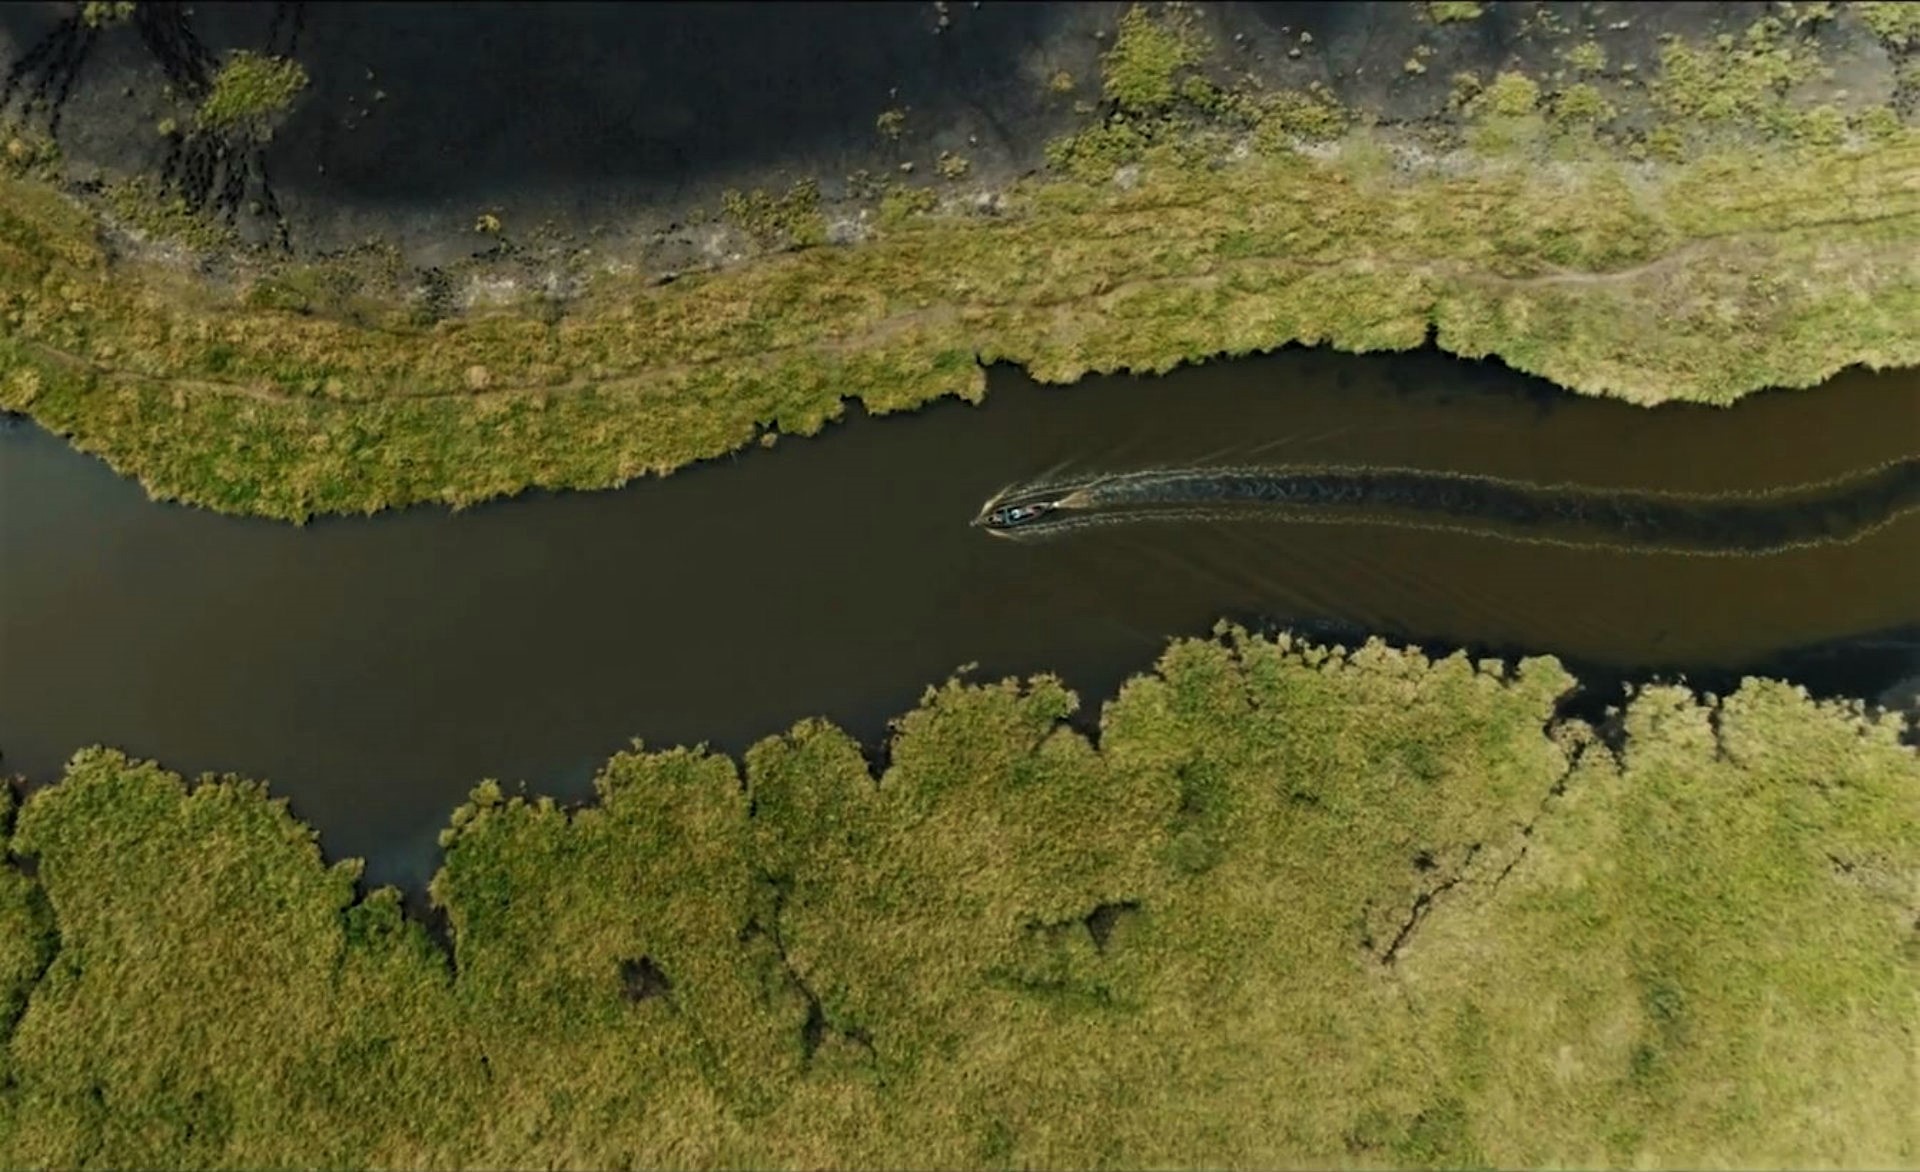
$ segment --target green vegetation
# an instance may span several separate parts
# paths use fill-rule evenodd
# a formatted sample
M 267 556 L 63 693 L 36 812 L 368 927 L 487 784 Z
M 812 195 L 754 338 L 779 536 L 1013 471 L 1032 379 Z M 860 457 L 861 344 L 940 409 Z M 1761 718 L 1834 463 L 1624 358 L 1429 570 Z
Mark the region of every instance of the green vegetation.
M 1566 50 L 1562 55 L 1562 59 L 1569 68 L 1580 74 L 1598 73 L 1605 70 L 1607 62 L 1605 50 L 1598 42 L 1588 40 Z
M 520 257 L 500 277 L 476 260 L 459 275 L 525 285 L 501 307 L 426 313 L 419 279 L 370 257 L 343 272 L 237 254 L 230 229 L 130 179 L 89 205 L 59 197 L 27 163 L 42 153 L 23 135 L 0 187 L 0 409 L 24 411 L 164 496 L 227 511 L 295 519 L 429 501 L 461 505 L 531 488 L 601 488 L 733 451 L 767 432 L 816 433 L 852 398 L 882 413 L 984 390 L 979 359 L 1016 361 L 1047 382 L 1123 367 L 1144 372 L 1297 342 L 1363 350 L 1438 344 L 1461 355 L 1490 356 L 1585 393 L 1726 403 L 1763 386 L 1812 386 L 1843 366 L 1920 363 L 1920 281 L 1911 250 L 1920 136 L 1889 110 L 1797 109 L 1776 93 L 1778 78 L 1808 69 L 1772 17 L 1723 47 L 1668 46 L 1660 119 L 1613 152 L 1592 126 L 1636 125 L 1589 81 L 1548 94 L 1520 72 L 1453 83 L 1471 150 L 1439 164 L 1341 106 L 1326 87 L 1258 94 L 1226 90 L 1188 66 L 1200 41 L 1184 8 L 1165 17 L 1128 14 L 1101 83 L 1115 98 L 1104 119 L 1048 146 L 1051 174 L 1003 190 L 992 217 L 940 212 L 931 193 L 865 182 L 880 231 L 858 246 L 829 248 L 818 188 L 727 193 L 724 211 L 750 261 L 656 285 L 644 272 L 580 272 L 569 301 L 540 296 Z M 115 228 L 222 254 L 234 278 L 220 288 L 192 278 L 189 263 L 119 247 Z M 1672 160 L 1651 174 L 1633 159 Z
M 34 176 L 52 178 L 61 156 L 57 145 L 49 138 L 11 122 L 0 123 L 0 175 L 15 178 Z
M 1885 143 L 1897 141 L 1905 132 L 1899 117 L 1891 108 L 1884 106 L 1874 106 L 1855 111 L 1848 119 L 1849 127 L 1870 140 Z
M 153 238 L 179 244 L 199 252 L 210 252 L 236 247 L 240 239 L 232 227 L 217 217 L 199 214 L 178 191 L 170 189 L 152 175 L 136 175 L 110 182 L 104 189 L 102 202 L 118 223 Z
M 1229 117 L 1248 119 L 1253 109 L 1252 103 L 1189 70 L 1203 61 L 1210 47 L 1195 26 L 1192 13 L 1183 6 L 1169 5 L 1157 16 L 1137 5 L 1123 14 L 1114 46 L 1102 56 L 1102 86 L 1110 107 L 1102 121 L 1048 143 L 1045 154 L 1051 171 L 1085 182 L 1105 182 L 1122 167 L 1141 163 L 1156 145 L 1178 153 L 1191 147 L 1204 124 Z
M 1615 117 L 1617 111 L 1592 84 L 1582 82 L 1570 85 L 1553 96 L 1550 105 L 1552 116 L 1557 120 L 1565 122 L 1605 122 Z M 1829 145 L 1839 140 L 1826 140 Z
M 1266 95 L 1258 102 L 1254 134 L 1256 145 L 1269 154 L 1281 153 L 1292 141 L 1319 142 L 1336 139 L 1348 129 L 1351 117 L 1328 88 L 1319 83 L 1311 83 L 1304 91 L 1282 90 Z
M 1777 5 L 1781 15 L 1797 29 L 1811 27 L 1834 19 L 1836 6 L 1833 0 L 1782 0 Z
M 1472 21 L 1478 19 L 1483 13 L 1485 5 L 1469 0 L 1429 0 L 1424 6 L 1424 12 L 1431 21 L 1437 24 Z
M 1832 146 L 1841 143 L 1848 129 L 1848 120 L 1842 112 L 1830 106 L 1823 105 L 1810 108 L 1800 113 L 1793 124 L 1792 133 L 1805 142 L 1818 146 Z
M 818 186 L 813 180 L 799 180 L 778 197 L 757 189 L 745 195 L 731 189 L 723 193 L 723 211 L 727 218 L 764 248 L 798 248 L 823 244 L 826 239 L 826 222 L 821 212 Z
M 1875 2 L 1860 2 L 1852 6 L 1878 38 L 1891 47 L 1902 51 L 1920 44 L 1920 8 L 1910 3 L 1875 0 Z
M 1866 107 L 1847 112 L 1829 105 L 1808 105 L 1792 100 L 1795 89 L 1827 73 L 1808 40 L 1795 38 L 1790 31 L 1829 16 L 1815 5 L 1803 10 L 1784 8 L 1780 16 L 1763 17 L 1739 35 L 1723 34 L 1706 46 L 1693 46 L 1671 38 L 1660 49 L 1662 72 L 1653 85 L 1652 100 L 1667 120 L 1648 134 L 1647 144 L 1661 158 L 1683 157 L 1725 142 L 1728 126 L 1756 127 L 1775 140 L 1819 147 L 1840 145 L 1851 125 L 1872 141 L 1901 136 L 1899 116 L 1889 107 Z M 1877 29 L 1883 38 L 1893 34 Z
M 931 190 L 898 184 L 889 184 L 880 197 L 879 215 L 881 224 L 884 228 L 896 228 L 911 218 L 930 214 L 937 205 L 937 197 Z
M 1065 723 L 1079 702 L 1054 679 L 938 687 L 896 724 L 882 777 L 841 730 L 809 720 L 733 759 L 699 749 L 620 753 L 577 812 L 484 782 L 452 817 L 431 895 L 451 929 L 450 954 L 350 861 L 327 865 L 311 832 L 251 781 L 181 778 L 98 749 L 19 809 L 0 788 L 0 1161 L 7 1166 L 910 1166 L 1915 1164 L 1920 761 L 1887 720 L 1756 680 L 1724 700 L 1643 688 L 1605 733 L 1554 715 L 1572 681 L 1555 662 L 1432 661 L 1374 643 L 1351 653 L 1227 631 L 1178 644 L 1100 713 L 1097 742 Z M 859 247 L 828 248 L 818 188 L 725 193 L 726 219 L 764 255 L 665 284 L 608 271 L 563 306 L 528 289 L 500 308 L 453 315 L 446 272 L 422 289 L 391 249 L 267 264 L 136 177 L 83 204 L 49 184 L 52 147 L 9 127 L 0 143 L 0 408 L 26 411 L 168 498 L 295 520 L 427 500 L 463 504 L 532 487 L 601 487 L 826 424 L 850 397 L 879 412 L 983 391 L 982 361 L 1015 360 L 1049 382 L 1307 342 L 1363 351 L 1438 342 L 1599 394 L 1726 403 L 1763 385 L 1812 385 L 1842 366 L 1920 363 L 1920 271 L 1912 251 L 1920 138 L 1889 109 L 1797 108 L 1788 93 L 1819 67 L 1784 31 L 1828 16 L 1809 4 L 1709 46 L 1666 45 L 1654 121 L 1631 148 L 1675 163 L 1646 169 L 1600 151 L 1592 125 L 1620 113 L 1591 81 L 1454 78 L 1475 154 L 1434 167 L 1317 88 L 1254 96 L 1207 79 L 1207 47 L 1186 9 L 1130 10 L 1102 64 L 1103 120 L 1049 147 L 1053 176 L 1012 188 L 992 216 L 940 214 L 933 192 L 859 177 L 881 229 Z M 197 117 L 201 130 L 263 139 L 305 83 L 295 64 L 236 54 Z M 125 241 L 122 231 L 228 253 L 232 289 Z M 1902 5 L 1857 6 L 1885 43 L 1906 47 Z M 1563 55 L 1575 78 L 1605 69 L 1585 44 Z M 1480 4 L 1433 4 L 1434 23 L 1477 18 Z M 897 142 L 906 111 L 887 110 L 875 130 Z
M 1484 84 L 1475 72 L 1462 71 L 1454 74 L 1450 81 L 1450 90 L 1447 109 L 1458 112 L 1467 109 L 1484 88 Z
M 1757 119 L 1780 108 L 1785 94 L 1794 85 L 1811 78 L 1819 67 L 1811 53 L 1785 38 L 1783 23 L 1774 18 L 1762 18 L 1739 37 L 1723 33 L 1708 47 L 1696 47 L 1671 38 L 1660 48 L 1661 75 L 1655 89 L 1655 101 L 1669 114 L 1708 120 L 1723 120 L 1736 117 Z
M 1046 161 L 1051 170 L 1084 182 L 1097 183 L 1108 179 L 1121 167 L 1138 161 L 1155 141 L 1159 127 L 1153 124 L 1138 124 L 1122 119 L 1116 119 L 1049 142 L 1046 148 Z
M 1893 726 L 1759 680 L 1719 703 L 1653 687 L 1627 705 L 1617 751 L 1551 713 L 1570 680 L 1553 662 L 1435 662 L 1373 644 L 1350 654 L 1228 632 L 1222 640 L 1180 642 L 1103 711 L 1097 748 L 1063 723 L 1076 699 L 1053 680 L 939 687 L 898 723 L 884 777 L 838 729 L 808 721 L 733 760 L 698 750 L 621 753 L 599 777 L 597 805 L 573 813 L 484 784 L 454 816 L 432 893 L 453 930 L 449 959 L 383 890 L 356 897 L 357 863 L 324 864 L 311 834 L 249 782 L 211 777 L 196 785 L 107 751 L 87 751 L 21 811 L 11 847 L 37 871 L 0 870 L 0 1005 L 7 1005 L 0 1159 L 10 1166 L 1069 1166 L 1912 1164 L 1915 874 L 1920 867 L 1920 766 Z
M 308 82 L 306 71 L 297 61 L 240 50 L 232 53 L 213 79 L 211 89 L 196 113 L 201 127 L 215 133 L 261 140 L 270 137 L 275 124 L 283 117 Z
M 1473 111 L 1503 117 L 1518 117 L 1532 113 L 1539 103 L 1540 87 L 1532 78 L 1518 72 L 1502 71 L 1475 97 Z
M 598 488 L 736 449 L 767 424 L 808 435 L 839 413 L 843 393 L 883 412 L 982 389 L 976 356 L 1024 362 L 1040 379 L 1065 382 L 1097 369 L 1161 370 L 1209 355 L 1263 350 L 1295 340 L 1365 350 L 1419 345 L 1430 324 L 1455 353 L 1489 355 L 1579 389 L 1652 402 L 1678 397 L 1724 402 L 1762 385 L 1811 385 L 1849 362 L 1891 367 L 1920 361 L 1920 289 L 1906 248 L 1917 196 L 1904 181 L 1920 157 L 1920 136 L 1904 130 L 1868 154 L 1819 145 L 1710 153 L 1629 185 L 1614 162 L 1567 163 L 1550 179 L 1515 170 L 1382 183 L 1353 176 L 1346 162 L 1263 152 L 1222 170 L 1153 161 L 1132 191 L 1059 180 L 1015 190 L 998 218 L 903 217 L 883 237 L 854 248 L 812 248 L 656 288 L 608 275 L 551 323 L 534 306 L 421 324 L 404 298 L 366 304 L 355 321 L 213 293 L 160 264 L 109 259 L 89 214 L 31 182 L 0 185 L 0 408 L 25 411 L 164 495 L 230 511 L 293 518 L 432 500 L 464 504 L 534 486 Z M 729 218 L 769 243 L 818 241 L 824 222 L 806 187 L 728 200 Z
M 1185 8 L 1173 7 L 1157 20 L 1145 7 L 1135 6 L 1122 15 L 1113 47 L 1102 58 L 1103 93 L 1124 112 L 1137 115 L 1158 112 L 1171 105 L 1176 95 L 1176 74 L 1201 62 L 1209 48 Z
M 80 13 L 82 22 L 87 28 L 95 29 L 108 27 L 126 22 L 134 15 L 135 5 L 131 0 L 86 0 L 82 3 Z

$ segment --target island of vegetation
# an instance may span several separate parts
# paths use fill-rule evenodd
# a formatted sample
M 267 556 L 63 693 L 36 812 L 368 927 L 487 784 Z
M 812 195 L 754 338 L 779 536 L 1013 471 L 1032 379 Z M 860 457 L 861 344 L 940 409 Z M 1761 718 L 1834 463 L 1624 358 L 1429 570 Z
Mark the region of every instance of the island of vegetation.
M 1392 125 L 1340 105 L 1325 87 L 1268 92 L 1238 83 L 1189 8 L 1133 8 L 1120 19 L 1084 129 L 1050 145 L 1046 174 L 942 202 L 932 188 L 873 183 L 856 243 L 832 244 L 818 184 L 732 194 L 723 209 L 751 256 L 701 272 L 653 274 L 571 253 L 509 305 L 448 313 L 446 272 L 422 276 L 379 247 L 313 261 L 236 248 L 219 223 L 130 180 L 94 198 L 61 191 L 57 151 L 22 124 L 8 133 L 0 199 L 0 408 L 26 413 L 170 500 L 295 520 L 430 501 L 463 505 L 532 488 L 605 488 L 785 434 L 812 434 L 854 402 L 879 413 L 984 391 L 984 363 L 1018 362 L 1043 381 L 1067 382 L 1093 371 L 1164 371 L 1180 363 L 1305 343 L 1359 351 L 1436 345 L 1464 356 L 1491 356 L 1579 391 L 1653 403 L 1678 399 L 1725 404 L 1764 386 L 1810 387 L 1846 365 L 1892 367 L 1920 362 L 1920 249 L 1915 248 L 1920 135 L 1891 105 L 1811 100 L 1822 79 L 1821 30 L 1837 29 L 1909 66 L 1914 5 L 1794 5 L 1707 44 L 1668 41 L 1651 78 L 1611 67 L 1600 44 L 1543 24 L 1561 66 L 1543 78 L 1515 70 L 1453 77 L 1430 120 Z M 243 54 L 217 73 L 194 130 L 246 150 L 297 100 L 305 78 L 296 65 Z M 1430 37 L 1469 36 L 1479 5 L 1425 5 Z M 475 228 L 494 237 L 513 229 L 485 211 Z

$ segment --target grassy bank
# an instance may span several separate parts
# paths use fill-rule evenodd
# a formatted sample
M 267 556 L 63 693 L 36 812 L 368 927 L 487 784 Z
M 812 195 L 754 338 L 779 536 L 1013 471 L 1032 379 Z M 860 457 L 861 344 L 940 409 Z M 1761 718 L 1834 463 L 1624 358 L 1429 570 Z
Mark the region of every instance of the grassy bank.
M 606 766 L 596 805 L 572 813 L 483 784 L 453 817 L 433 895 L 452 927 L 451 958 L 383 890 L 357 898 L 353 862 L 325 866 L 311 834 L 254 785 L 227 777 L 189 787 L 157 767 L 92 750 L 18 812 L 11 847 L 35 867 L 0 871 L 0 1003 L 8 1009 L 0 1157 L 9 1166 L 994 1166 L 1572 1163 L 1906 1165 L 1916 1158 L 1914 876 L 1920 873 L 1920 767 L 1893 727 L 1762 680 L 1717 703 L 1668 687 L 1640 693 L 1608 738 L 1551 716 L 1569 677 L 1549 659 L 1505 669 L 1370 647 L 1348 655 L 1232 634 L 1176 645 L 1102 712 L 1097 746 L 1062 723 L 1076 700 L 1052 681 L 938 688 L 899 722 L 883 777 L 838 729 L 808 722 L 734 760 L 700 751 L 628 752 Z
M 983 391 L 982 359 L 1016 361 L 1050 382 L 1113 369 L 1147 370 L 1299 342 L 1359 351 L 1413 347 L 1428 335 L 1460 355 L 1491 356 L 1578 390 L 1650 403 L 1678 399 L 1725 403 L 1766 385 L 1811 386 L 1843 366 L 1920 363 L 1920 250 L 1915 250 L 1920 134 L 1894 120 L 1803 114 L 1779 96 L 1804 61 L 1773 47 L 1758 67 L 1731 48 L 1673 56 L 1652 131 L 1606 133 L 1599 89 L 1575 101 L 1516 74 L 1458 87 L 1467 133 L 1450 145 L 1395 134 L 1311 94 L 1246 95 L 1201 80 L 1210 47 L 1141 17 L 1125 27 L 1107 66 L 1105 119 L 1057 145 L 1055 169 L 977 206 L 964 200 L 940 213 L 892 191 L 866 241 L 822 246 L 824 222 L 807 192 L 754 199 L 756 236 L 797 246 L 669 283 L 569 262 L 564 300 L 528 289 L 516 305 L 444 318 L 383 252 L 300 265 L 225 258 L 218 283 L 188 275 L 177 258 L 123 246 L 109 209 L 70 202 L 40 178 L 48 164 L 27 146 L 0 191 L 0 408 L 26 412 L 169 499 L 290 519 L 429 501 L 465 504 L 529 488 L 602 488 L 736 449 L 769 432 L 812 434 L 853 400 L 880 412 Z

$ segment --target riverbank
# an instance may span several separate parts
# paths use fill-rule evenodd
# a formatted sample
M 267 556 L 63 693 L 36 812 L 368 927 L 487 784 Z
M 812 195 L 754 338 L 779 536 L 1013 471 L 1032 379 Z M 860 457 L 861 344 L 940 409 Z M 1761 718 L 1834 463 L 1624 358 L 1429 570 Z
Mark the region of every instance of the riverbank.
M 695 1165 L 1488 1164 L 1905 1164 L 1914 1160 L 1911 947 L 1920 773 L 1894 722 L 1755 679 L 1721 700 L 1648 686 L 1598 728 L 1556 713 L 1573 680 L 1553 662 L 1432 661 L 1373 643 L 1352 653 L 1231 632 L 1177 644 L 1100 713 L 1097 744 L 1064 725 L 1078 701 L 1051 679 L 938 687 L 899 722 L 879 775 L 840 730 L 808 721 L 734 759 L 695 750 L 623 752 L 600 775 L 598 804 L 573 812 L 484 783 L 452 818 L 433 895 L 453 941 L 450 956 L 386 889 L 356 893 L 357 863 L 326 864 L 312 835 L 252 782 L 210 778 L 190 788 L 158 767 L 91 750 L 19 810 L 0 890 L 0 1000 L 7 1027 L 0 1146 L 9 1165 Z
M 1006 366 L 992 370 L 984 409 L 951 402 L 880 420 L 853 409 L 823 443 L 790 443 L 613 493 L 535 493 L 454 516 L 426 507 L 298 527 L 151 504 L 136 485 L 28 423 L 0 435 L 0 646 L 32 672 L 0 673 L 0 770 L 51 783 L 78 746 L 113 743 L 191 774 L 208 770 L 269 777 L 338 851 L 367 857 L 374 878 L 425 887 L 437 827 L 478 776 L 514 777 L 565 799 L 586 796 L 597 765 L 631 737 L 742 752 L 768 730 L 820 715 L 867 743 L 930 682 L 971 661 L 992 678 L 1055 672 L 1092 705 L 1178 636 L 1205 633 L 1222 616 L 1304 629 L 1349 643 L 1370 633 L 1444 654 L 1553 654 L 1610 697 L 1621 680 L 1679 679 L 1724 693 L 1748 673 L 1802 682 L 1817 695 L 1870 697 L 1920 667 L 1920 596 L 1912 587 L 1920 514 L 1892 507 L 1873 531 L 1849 533 L 1839 486 L 1914 461 L 1920 372 L 1845 372 L 1814 393 L 1768 392 L 1729 410 L 1579 397 L 1499 367 L 1428 352 L 1351 355 L 1305 349 L 1145 377 L 1092 376 L 1069 388 L 1041 387 Z M 1757 557 L 1660 554 L 1657 533 L 1582 534 L 1546 517 L 1515 529 L 1491 515 L 1457 517 L 1453 527 L 1389 508 L 1311 510 L 1234 521 L 1100 526 L 1034 545 L 996 541 L 965 524 L 994 491 L 1051 470 L 1114 471 L 1242 464 L 1303 468 L 1394 467 L 1585 487 L 1594 503 L 1643 492 L 1766 506 L 1768 530 L 1782 537 L 1799 502 L 1819 499 L 1820 542 Z
M 1287 354 L 1163 381 L 994 390 L 996 410 L 847 425 L 833 444 L 785 445 L 856 403 L 877 413 L 982 392 L 993 360 L 1057 381 L 1289 345 L 1488 353 L 1617 400 L 1728 404 L 1760 385 L 1817 383 L 1836 367 L 1919 364 L 1910 17 L 1920 6 L 1329 5 L 1075 10 L 1080 51 L 1021 58 L 1039 117 L 975 152 L 972 123 L 891 94 L 857 128 L 902 153 L 856 183 L 743 169 L 661 229 L 594 237 L 596 213 L 553 232 L 454 164 L 450 203 L 430 217 L 330 204 L 280 164 L 322 164 L 344 90 L 365 96 L 338 130 L 364 174 L 393 146 L 500 140 L 511 173 L 532 132 L 577 145 L 582 132 L 535 102 L 502 121 L 483 94 L 430 82 L 461 134 L 368 133 L 417 101 L 405 70 L 356 60 L 367 26 L 314 50 L 326 6 L 199 5 L 270 29 L 220 82 L 177 5 L 85 4 L 33 85 L 84 91 L 56 151 L 34 117 L 0 135 L 0 407 L 26 412 L 165 497 L 282 520 L 617 483 L 760 442 L 783 449 L 632 492 L 297 529 L 157 507 L 37 432 L 16 436 L 0 520 L 7 765 L 52 784 L 0 790 L 0 1166 L 77 1167 L 1914 1165 L 1920 763 L 1911 740 L 1912 512 L 1861 538 L 1739 561 L 1595 550 L 1384 524 L 1082 543 L 1044 558 L 962 527 L 995 482 L 1070 461 L 1253 450 L 1338 467 L 1341 429 L 1371 431 L 1366 459 L 1622 493 L 1764 494 L 1911 460 L 1912 378 L 1863 372 L 1719 412 L 1566 400 L 1436 355 Z M 1586 648 L 1609 663 L 1742 665 L 1802 640 L 1834 640 L 1833 688 L 1910 706 L 1892 715 L 1754 678 L 1720 694 L 1572 676 L 1558 663 L 1323 644 L 1394 627 L 1505 646 Z M 444 776 L 536 778 L 531 796 L 486 780 L 445 821 L 425 909 L 342 845 L 442 827 Z M 643 118 L 650 161 L 710 129 L 692 110 L 612 102 L 584 79 L 564 103 L 608 125 Z M 78 65 L 134 28 L 173 53 L 125 106 L 118 73 Z M 1241 632 L 1161 643 L 1224 612 L 1319 618 L 1323 643 Z M 864 734 L 963 659 L 1003 682 L 934 687 L 878 741 Z M 122 141 L 191 161 L 186 181 L 108 164 Z M 1114 679 L 1166 650 L 1095 714 L 1057 677 Z M 970 8 L 925 7 L 925 39 L 963 36 Z M 1877 629 L 1902 677 L 1857 688 Z M 649 738 L 600 767 L 590 805 L 565 789 L 636 730 Z M 1097 394 L 1112 432 L 1040 408 Z M 622 20 L 618 6 L 579 6 L 522 23 Z M 245 762 L 275 783 L 168 771 Z M 344 226 L 406 227 L 343 251 Z M 569 77 L 639 74 L 609 54 Z
M 1914 248 L 1920 135 L 1888 104 L 1819 102 L 1823 26 L 1871 46 L 1878 35 L 1857 6 L 1798 24 L 1764 16 L 1739 37 L 1659 48 L 1660 73 L 1646 83 L 1549 23 L 1528 32 L 1559 66 L 1538 81 L 1520 69 L 1457 78 L 1418 118 L 1344 107 L 1328 87 L 1262 92 L 1233 80 L 1219 47 L 1184 10 L 1122 16 L 1086 125 L 1052 144 L 1048 173 L 987 188 L 956 183 L 948 194 L 881 180 L 824 205 L 817 183 L 726 200 L 721 259 L 704 271 L 649 271 L 637 259 L 507 245 L 467 265 L 421 273 L 382 245 L 318 261 L 281 261 L 224 247 L 196 259 L 125 216 L 152 203 L 67 198 L 46 182 L 50 166 L 20 138 L 18 176 L 0 182 L 0 244 L 9 335 L 0 342 L 0 408 L 25 412 L 169 500 L 293 520 L 431 501 L 459 506 L 532 488 L 602 488 L 823 426 L 853 401 L 879 412 L 983 393 L 982 361 L 1014 361 L 1050 383 L 1117 369 L 1144 371 L 1299 343 L 1362 351 L 1436 344 L 1459 355 L 1491 356 L 1579 391 L 1634 400 L 1728 403 L 1764 386 L 1810 387 L 1844 367 L 1920 364 L 1920 256 Z M 1428 21 L 1404 73 L 1415 81 L 1454 23 Z

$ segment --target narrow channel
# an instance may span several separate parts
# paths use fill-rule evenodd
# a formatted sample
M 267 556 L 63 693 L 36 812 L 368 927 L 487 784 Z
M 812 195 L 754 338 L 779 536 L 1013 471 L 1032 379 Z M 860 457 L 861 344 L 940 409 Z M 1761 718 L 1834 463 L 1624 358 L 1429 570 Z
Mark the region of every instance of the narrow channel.
M 185 771 L 230 771 L 267 779 L 337 854 L 367 856 L 373 880 L 421 883 L 434 864 L 434 835 L 474 781 L 490 776 L 565 798 L 585 795 L 593 768 L 632 738 L 738 749 L 807 715 L 824 715 L 872 740 L 927 687 L 970 663 L 977 678 L 1053 670 L 1094 708 L 1124 676 L 1147 667 L 1169 636 L 1205 633 L 1221 616 L 1507 652 L 1554 652 L 1574 664 L 1631 674 L 1771 670 L 1794 650 L 1920 629 L 1920 515 L 1909 511 L 1859 537 L 1745 556 L 1517 540 L 1512 534 L 1408 523 L 1390 510 L 1319 519 L 1207 520 L 1098 527 L 1050 541 L 999 541 L 968 522 L 995 491 L 1064 470 L 1102 472 L 1257 458 L 1291 467 L 1387 467 L 1626 493 L 1757 495 L 1851 477 L 1920 457 L 1920 374 L 1847 372 L 1815 392 L 1765 392 L 1729 410 L 1681 405 L 1650 409 L 1571 395 L 1498 366 L 1423 353 L 1353 356 L 1299 348 L 1152 377 L 1096 376 L 1070 388 L 1037 387 L 1013 369 L 995 369 L 986 406 L 949 402 L 899 418 L 851 416 L 816 439 L 793 440 L 610 493 L 532 495 L 455 514 L 435 507 L 296 527 L 147 502 L 139 487 L 24 422 L 0 432 L 0 768 L 44 783 L 77 747 L 105 742 Z M 1866 674 L 1828 673 L 1844 687 L 1885 687 L 1884 657 Z

